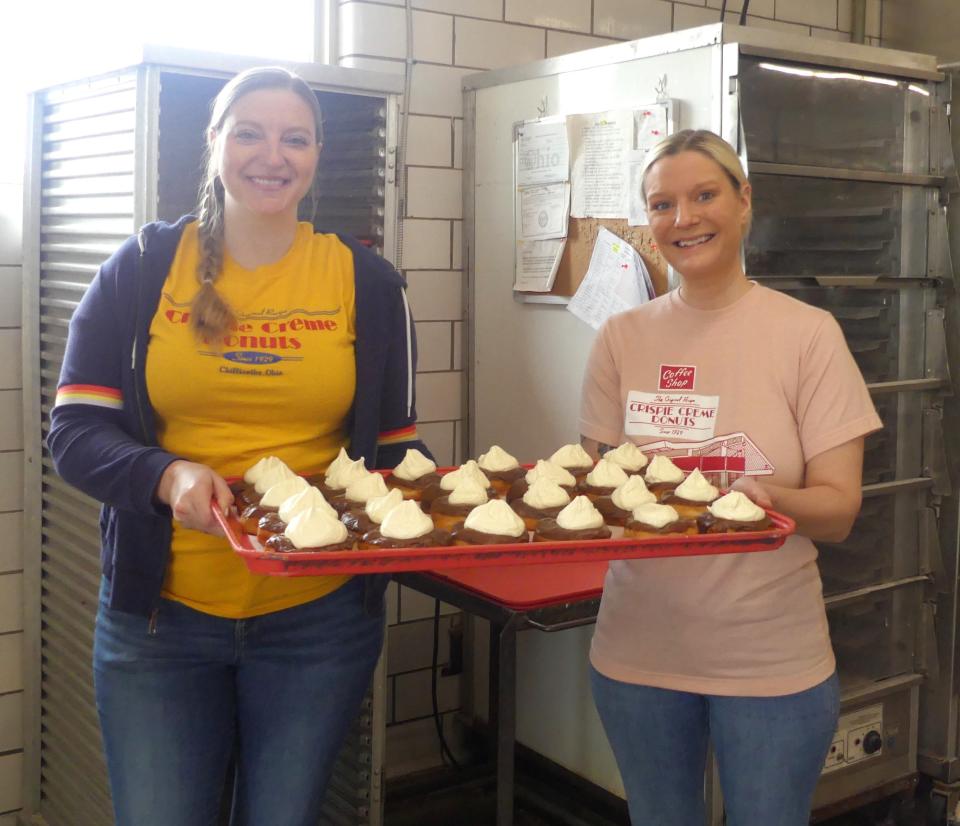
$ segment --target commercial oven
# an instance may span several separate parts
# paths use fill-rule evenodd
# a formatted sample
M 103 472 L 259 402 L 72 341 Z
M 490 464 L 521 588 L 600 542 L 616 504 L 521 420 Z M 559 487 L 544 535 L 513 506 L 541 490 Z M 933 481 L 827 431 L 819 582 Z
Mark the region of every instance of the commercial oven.
M 753 184 L 753 227 L 744 252 L 748 277 L 830 311 L 840 323 L 885 425 L 866 440 L 862 510 L 847 542 L 817 545 L 830 626 L 843 691 L 840 724 L 816 792 L 815 807 L 824 816 L 869 798 L 911 789 L 919 769 L 937 777 L 954 775 L 957 744 L 955 656 L 957 547 L 956 440 L 957 303 L 947 235 L 947 207 L 955 182 L 949 135 L 950 84 L 933 57 L 719 24 L 468 77 L 465 82 L 464 258 L 470 292 L 469 455 L 498 443 L 529 462 L 576 438 L 576 398 L 593 331 L 557 304 L 512 294 L 512 124 L 530 118 L 640 107 L 664 93 L 673 102 L 678 128 L 711 128 L 738 148 Z M 593 731 L 599 725 L 589 699 L 586 666 L 590 632 L 573 631 L 563 641 L 526 638 L 518 651 L 518 738 L 526 745 L 608 790 L 623 794 L 612 757 Z M 722 802 L 713 769 L 706 782 L 712 824 L 722 823 Z M 530 384 L 521 403 L 505 405 L 501 388 Z M 579 720 L 576 726 L 555 726 L 558 717 Z
M 100 580 L 98 504 L 58 478 L 43 444 L 63 354 L 69 319 L 101 262 L 148 220 L 173 220 L 193 209 L 201 174 L 204 134 L 213 98 L 231 75 L 259 61 L 231 56 L 147 48 L 133 65 L 37 90 L 31 97 L 24 235 L 24 389 L 26 441 L 25 562 L 25 815 L 50 826 L 105 826 L 113 822 L 92 689 L 91 646 Z M 315 90 L 324 114 L 324 147 L 319 163 L 320 202 L 300 215 L 322 230 L 349 232 L 379 253 L 393 257 L 396 240 L 395 153 L 401 80 L 384 74 L 308 64 L 292 66 Z M 322 823 L 341 826 L 380 823 L 386 688 L 382 661 L 370 692 L 335 769 Z

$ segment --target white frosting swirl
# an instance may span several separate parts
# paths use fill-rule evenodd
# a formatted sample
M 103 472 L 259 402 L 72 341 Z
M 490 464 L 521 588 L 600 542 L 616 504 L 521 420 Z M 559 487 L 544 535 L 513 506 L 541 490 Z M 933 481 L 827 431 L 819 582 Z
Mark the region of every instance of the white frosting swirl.
M 336 457 L 328 466 L 325 472 L 325 479 L 332 477 L 336 478 L 336 474 L 340 471 L 341 467 L 347 464 L 351 461 L 344 447 L 341 447 Z
M 341 543 L 347 539 L 348 533 L 346 528 L 341 522 L 324 511 L 316 508 L 310 508 L 296 514 L 288 524 L 284 533 L 297 549 L 320 547 Z
M 472 479 L 468 478 L 463 478 L 456 486 L 448 496 L 448 502 L 452 505 L 463 505 L 478 506 L 487 502 L 489 497 L 486 491 L 486 486 L 482 486 Z
M 647 484 L 666 483 L 678 483 L 682 481 L 684 476 L 683 471 L 672 462 L 668 457 L 661 455 L 656 455 L 646 468 L 645 477 Z
M 684 481 L 674 491 L 675 495 L 689 501 L 705 503 L 714 501 L 719 495 L 719 489 L 711 484 L 698 469 L 694 469 Z
M 542 479 L 546 479 L 559 485 L 571 487 L 576 484 L 576 480 L 572 474 L 564 468 L 554 462 L 547 460 L 538 460 L 534 468 L 530 469 L 525 475 L 525 479 L 529 486 Z
M 452 491 L 463 479 L 470 479 L 485 489 L 489 487 L 490 483 L 488 478 L 481 470 L 477 462 L 473 460 L 469 460 L 456 470 L 443 475 L 440 480 L 440 485 L 443 490 Z
M 642 504 L 633 510 L 633 519 L 639 522 L 659 529 L 679 520 L 679 515 L 673 507 L 667 505 L 653 504 Z
M 364 458 L 361 458 L 354 461 L 347 460 L 339 465 L 331 475 L 329 472 L 325 478 L 326 485 L 333 490 L 344 490 L 351 484 L 364 478 L 371 473 L 366 469 Z
M 517 459 L 497 445 L 493 445 L 486 453 L 482 453 L 478 458 L 478 462 L 480 469 L 490 472 L 501 472 L 513 470 L 520 466 Z
M 567 444 L 555 451 L 549 458 L 549 460 L 565 468 L 577 468 L 592 467 L 594 463 L 591 457 L 586 452 L 580 444 Z
M 297 476 L 288 466 L 278 460 L 278 464 L 274 464 L 262 471 L 254 485 L 256 492 L 262 495 L 271 487 L 278 482 Z
M 278 514 L 281 520 L 289 524 L 292 518 L 302 511 L 314 508 L 326 512 L 334 518 L 337 518 L 337 514 L 317 488 L 310 486 L 286 499 L 279 505 Z
M 630 477 L 612 493 L 611 498 L 614 505 L 622 510 L 632 511 L 641 505 L 653 503 L 657 501 L 656 495 L 649 491 L 641 476 L 634 475 Z
M 572 531 L 599 528 L 604 525 L 602 514 L 598 511 L 588 497 L 581 495 L 574 498 L 571 503 L 561 510 L 556 519 L 557 525 L 563 529 Z
M 260 459 L 244 473 L 243 478 L 248 485 L 255 485 L 262 475 L 272 468 L 280 467 L 289 469 L 277 456 L 268 456 Z
M 384 496 L 376 497 L 368 500 L 364 509 L 366 514 L 373 523 L 381 524 L 388 513 L 404 501 L 401 491 L 397 489 L 392 489 Z
M 585 480 L 587 484 L 597 487 L 615 488 L 627 481 L 627 475 L 623 468 L 612 462 L 605 459 L 600 459 L 595 467 L 586 475 Z
M 648 464 L 648 458 L 631 442 L 625 442 L 616 448 L 605 453 L 603 458 L 613 462 L 621 467 L 628 472 L 635 472 L 640 470 Z
M 366 475 L 350 483 L 346 488 L 345 495 L 346 499 L 352 502 L 365 503 L 373 498 L 387 495 L 388 489 L 382 475 L 378 473 L 367 473 Z
M 750 522 L 758 521 L 764 518 L 766 512 L 740 491 L 733 491 L 721 497 L 708 506 L 708 510 L 716 517 L 733 521 Z
M 540 510 L 564 506 L 570 503 L 570 497 L 566 490 L 548 479 L 539 479 L 530 486 L 523 496 L 524 503 L 533 508 Z
M 381 523 L 380 530 L 381 535 L 390 539 L 405 540 L 421 537 L 434 530 L 434 525 L 431 519 L 420 508 L 418 502 L 408 499 L 389 511 Z
M 403 460 L 392 470 L 395 477 L 406 481 L 414 481 L 429 473 L 436 471 L 436 464 L 415 448 L 407 449 Z M 400 538 L 410 538 L 408 537 L 396 537 Z
M 473 509 L 467 517 L 464 523 L 465 527 L 485 534 L 509 536 L 519 538 L 526 533 L 525 522 L 510 507 L 505 500 L 495 499 Z
M 309 487 L 308 483 L 301 477 L 295 475 L 282 480 L 273 485 L 265 491 L 259 503 L 261 507 L 268 508 L 278 508 L 285 500 Z

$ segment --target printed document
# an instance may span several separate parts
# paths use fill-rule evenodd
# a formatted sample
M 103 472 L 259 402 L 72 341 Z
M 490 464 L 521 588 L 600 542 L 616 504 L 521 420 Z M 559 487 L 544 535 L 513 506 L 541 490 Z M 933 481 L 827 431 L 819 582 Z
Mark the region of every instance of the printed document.
M 578 289 L 567 305 L 568 311 L 598 330 L 609 317 L 647 302 L 654 296 L 650 277 L 642 259 L 633 247 L 606 229 L 601 227 L 596 241 L 587 272 Z

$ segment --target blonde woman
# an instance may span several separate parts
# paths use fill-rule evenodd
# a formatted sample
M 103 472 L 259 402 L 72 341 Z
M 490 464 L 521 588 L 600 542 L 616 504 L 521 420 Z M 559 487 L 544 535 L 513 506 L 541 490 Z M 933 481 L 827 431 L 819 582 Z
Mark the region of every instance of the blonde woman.
M 415 346 L 402 280 L 389 264 L 347 237 L 319 234 L 297 219 L 298 204 L 312 188 L 322 144 L 321 115 L 316 96 L 301 79 L 282 68 L 248 70 L 227 83 L 214 102 L 207 134 L 209 157 L 197 215 L 146 226 L 104 263 L 73 317 L 48 442 L 59 473 L 103 505 L 101 521 L 103 582 L 94 638 L 95 686 L 117 826 L 206 826 L 216 820 L 232 754 L 236 763 L 232 824 L 315 825 L 334 757 L 359 707 L 381 649 L 383 578 L 313 577 L 285 579 L 253 575 L 231 551 L 210 513 L 211 499 L 224 509 L 233 501 L 227 482 L 264 456 L 274 454 L 301 473 L 321 472 L 343 447 L 370 467 L 393 467 L 409 446 L 427 451 L 416 436 L 413 385 Z
M 659 143 L 648 156 L 642 187 L 654 240 L 679 276 L 679 288 L 641 307 L 611 318 L 596 338 L 584 380 L 580 424 L 584 445 L 595 456 L 629 438 L 638 445 L 670 443 L 695 456 L 702 442 L 750 443 L 762 456 L 761 476 L 742 466 L 733 485 L 756 502 L 794 517 L 798 534 L 775 552 L 696 558 L 612 562 L 608 573 L 590 657 L 594 698 L 623 777 L 633 823 L 663 826 L 703 826 L 703 778 L 708 740 L 717 756 L 728 826 L 800 826 L 808 823 L 811 798 L 835 729 L 839 706 L 839 691 L 813 540 L 840 541 L 847 535 L 859 510 L 864 436 L 881 426 L 862 378 L 833 316 L 749 280 L 742 267 L 741 246 L 751 218 L 751 189 L 734 150 L 711 132 L 686 130 Z M 683 412 L 659 415 L 666 406 Z

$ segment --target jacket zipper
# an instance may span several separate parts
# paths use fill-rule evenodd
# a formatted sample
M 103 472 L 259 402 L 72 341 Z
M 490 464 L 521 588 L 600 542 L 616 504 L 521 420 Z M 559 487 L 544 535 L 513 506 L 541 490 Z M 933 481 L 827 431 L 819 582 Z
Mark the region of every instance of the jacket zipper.
M 137 284 L 137 298 L 135 310 L 134 335 L 131 357 L 131 364 L 130 368 L 133 375 L 133 381 L 136 405 L 143 438 L 146 444 L 150 441 L 147 431 L 143 408 L 143 403 L 137 373 L 137 350 L 139 339 L 139 326 L 141 310 L 143 276 L 143 272 L 146 244 L 145 235 L 142 228 L 138 234 L 138 242 L 140 250 L 136 274 Z

